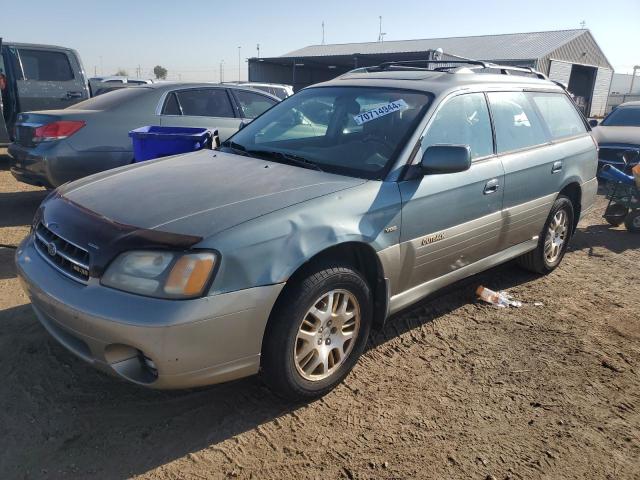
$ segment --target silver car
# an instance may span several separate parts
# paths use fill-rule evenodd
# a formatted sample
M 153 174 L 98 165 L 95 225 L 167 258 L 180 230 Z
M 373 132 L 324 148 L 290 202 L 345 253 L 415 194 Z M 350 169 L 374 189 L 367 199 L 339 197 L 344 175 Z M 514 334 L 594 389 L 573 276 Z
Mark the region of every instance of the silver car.
M 444 71 L 383 65 L 310 87 L 281 102 L 231 137 L 216 151 L 202 151 L 105 172 L 62 186 L 45 200 L 36 214 L 31 233 L 16 251 L 17 270 L 41 324 L 65 347 L 96 367 L 141 385 L 157 388 L 184 388 L 226 381 L 258 373 L 277 392 L 289 398 L 308 399 L 326 393 L 346 377 L 365 347 L 371 326 L 444 286 L 516 257 L 527 269 L 544 274 L 553 271 L 562 259 L 580 216 L 592 206 L 596 191 L 597 153 L 586 121 L 563 89 L 544 79 L 482 73 L 461 67 Z
M 52 188 L 88 175 L 132 163 L 134 158 L 128 131 L 146 125 L 201 127 L 217 129 L 221 140 L 225 140 L 239 129 L 242 124 L 248 122 L 280 101 L 277 97 L 247 88 L 214 84 L 176 83 L 158 83 L 112 91 L 79 103 L 65 109 L 20 113 L 17 119 L 15 141 L 8 148 L 12 159 L 11 172 L 17 180 L 30 184 Z

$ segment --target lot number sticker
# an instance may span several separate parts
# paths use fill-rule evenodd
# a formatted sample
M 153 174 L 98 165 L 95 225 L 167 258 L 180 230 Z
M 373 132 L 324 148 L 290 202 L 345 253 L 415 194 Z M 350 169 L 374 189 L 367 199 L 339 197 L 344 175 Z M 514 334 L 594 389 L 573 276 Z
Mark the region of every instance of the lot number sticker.
M 359 125 L 363 124 L 389 114 L 400 111 L 405 110 L 409 108 L 408 104 L 402 99 L 395 101 L 387 104 L 359 114 L 353 117 L 355 122 Z

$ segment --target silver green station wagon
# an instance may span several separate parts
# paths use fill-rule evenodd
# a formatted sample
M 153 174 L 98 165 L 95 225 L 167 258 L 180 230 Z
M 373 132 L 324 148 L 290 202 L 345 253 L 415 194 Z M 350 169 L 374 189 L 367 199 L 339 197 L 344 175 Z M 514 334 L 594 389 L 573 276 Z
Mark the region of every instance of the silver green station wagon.
M 273 390 L 288 398 L 307 399 L 325 394 L 345 378 L 364 350 L 371 327 L 442 287 L 516 257 L 528 269 L 545 274 L 559 265 L 581 215 L 592 206 L 596 192 L 597 151 L 586 122 L 564 89 L 534 71 L 476 63 L 387 64 L 353 71 L 336 79 L 304 89 L 264 113 L 215 150 L 205 150 L 110 170 L 64 185 L 46 197 L 35 216 L 30 234 L 15 254 L 19 274 L 41 324 L 65 347 L 96 367 L 133 382 L 155 388 L 184 388 L 217 383 L 259 373 Z

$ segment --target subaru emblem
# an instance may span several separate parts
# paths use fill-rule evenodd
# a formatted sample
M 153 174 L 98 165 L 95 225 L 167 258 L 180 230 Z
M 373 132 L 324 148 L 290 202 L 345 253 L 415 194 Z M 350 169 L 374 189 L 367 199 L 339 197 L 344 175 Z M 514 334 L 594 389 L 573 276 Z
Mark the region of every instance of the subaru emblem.
M 57 248 L 56 246 L 53 242 L 49 242 L 47 246 L 47 251 L 49 255 L 53 257 L 56 256 L 57 252 Z

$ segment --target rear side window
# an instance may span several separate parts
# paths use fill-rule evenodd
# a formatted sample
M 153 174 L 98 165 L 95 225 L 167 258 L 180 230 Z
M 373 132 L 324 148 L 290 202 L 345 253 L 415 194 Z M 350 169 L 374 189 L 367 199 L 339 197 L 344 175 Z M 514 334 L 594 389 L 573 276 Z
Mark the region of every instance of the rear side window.
M 225 89 L 192 89 L 176 92 L 180 104 L 182 108 L 182 114 L 188 116 L 230 117 L 234 117 L 233 109 Z
M 73 80 L 74 75 L 66 53 L 50 51 L 25 49 L 19 48 L 19 54 L 23 69 L 24 76 L 26 80 L 48 81 L 64 81 Z
M 496 148 L 498 153 L 502 153 L 521 149 L 543 144 L 548 142 L 547 136 L 543 127 L 542 123 L 526 96 L 523 92 L 490 92 L 488 95 L 494 122 L 496 137 Z
M 167 115 L 181 115 L 181 111 L 174 92 L 171 92 L 167 97 L 165 104 L 163 108 L 162 114 Z
M 422 143 L 423 149 L 433 145 L 445 144 L 458 145 L 466 145 L 470 147 L 472 159 L 483 157 L 493 154 L 493 142 L 491 126 L 488 109 L 484 95 L 480 93 L 473 93 L 456 96 L 445 103 L 437 112 Z
M 242 90 L 236 90 L 235 93 L 243 113 L 243 118 L 247 118 L 251 119 L 255 118 L 270 108 L 278 102 L 266 96 L 251 92 Z
M 153 89 L 144 87 L 133 87 L 129 88 L 123 88 L 114 90 L 75 104 L 66 109 L 79 110 L 95 110 L 100 111 L 113 109 L 132 101 L 153 91 Z
M 540 113 L 550 132 L 553 139 L 559 139 L 586 133 L 586 128 L 582 119 L 569 99 L 564 94 L 546 93 L 528 93 L 527 95 L 533 102 Z

